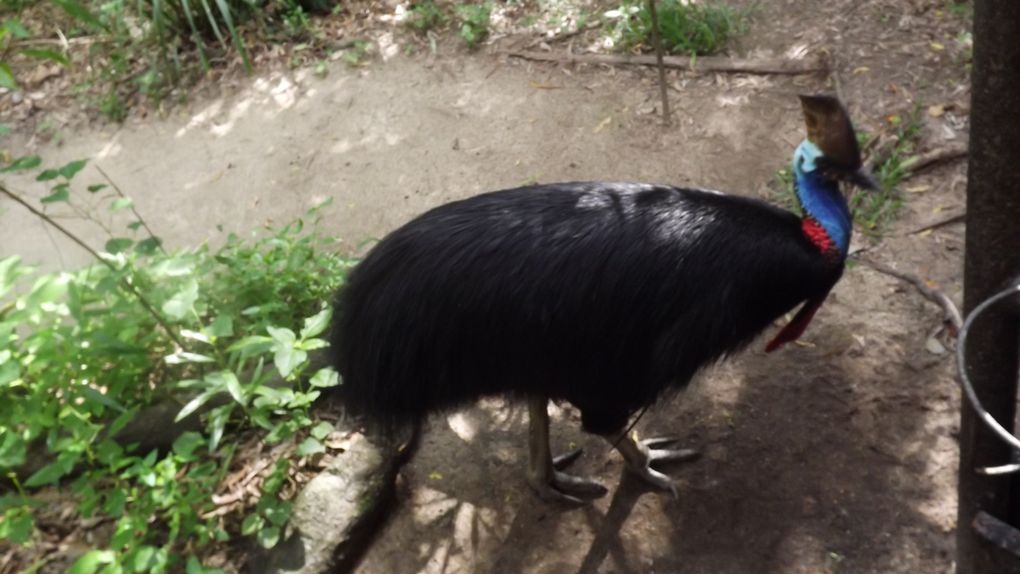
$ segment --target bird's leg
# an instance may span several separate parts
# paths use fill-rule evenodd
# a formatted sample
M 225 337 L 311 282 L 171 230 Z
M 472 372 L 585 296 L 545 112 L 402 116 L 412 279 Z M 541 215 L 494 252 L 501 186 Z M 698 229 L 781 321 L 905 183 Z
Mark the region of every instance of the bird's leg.
M 675 484 L 671 478 L 651 467 L 651 463 L 662 462 L 675 462 L 692 460 L 698 457 L 700 453 L 693 449 L 677 449 L 659 448 L 677 443 L 676 439 L 663 437 L 643 440 L 638 440 L 636 432 L 628 434 L 617 434 L 608 438 L 625 460 L 629 470 L 653 485 L 668 490 L 677 495 Z
M 582 498 L 596 498 L 604 495 L 607 491 L 604 486 L 594 480 L 573 476 L 562 472 L 557 468 L 563 468 L 578 457 L 580 451 L 574 451 L 553 460 L 549 443 L 549 418 L 547 408 L 547 399 L 543 397 L 529 398 L 529 467 L 527 475 L 529 485 L 543 500 L 568 502 L 575 504 L 583 504 Z

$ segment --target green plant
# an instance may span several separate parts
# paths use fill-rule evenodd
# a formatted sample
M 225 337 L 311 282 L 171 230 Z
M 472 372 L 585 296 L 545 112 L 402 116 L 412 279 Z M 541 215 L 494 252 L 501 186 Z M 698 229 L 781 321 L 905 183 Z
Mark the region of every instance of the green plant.
M 711 54 L 723 50 L 732 38 L 745 32 L 749 11 L 735 9 L 719 2 L 698 3 L 681 0 L 658 0 L 657 7 L 659 26 L 664 49 L 671 53 L 697 55 Z M 613 32 L 624 49 L 652 49 L 652 19 L 646 1 L 626 1 L 619 8 L 606 14 Z
M 290 503 L 281 498 L 289 462 L 282 456 L 262 483 L 262 497 L 240 525 L 224 522 L 211 498 L 236 457 L 236 441 L 224 441 L 226 433 L 257 433 L 265 443 L 286 445 L 296 457 L 320 450 L 328 425 L 315 423 L 308 410 L 322 388 L 339 383 L 331 368 L 310 372 L 308 353 L 327 344 L 319 338 L 329 323 L 328 297 L 341 283 L 349 262 L 331 253 L 332 240 L 315 232 L 322 205 L 308 212 L 311 230 L 305 231 L 305 218 L 247 240 L 231 235 L 223 247 L 167 251 L 140 217 L 131 200 L 113 186 L 98 183 L 81 189 L 75 182 L 85 160 L 43 170 L 38 156 L 16 158 L 0 172 L 36 172 L 36 180 L 50 189 L 37 206 L 0 183 L 0 192 L 78 241 L 48 213 L 60 206 L 94 222 L 110 234 L 95 264 L 73 272 L 38 273 L 12 256 L 0 258 L 0 393 L 10 400 L 0 401 L 0 472 L 14 487 L 0 498 L 0 539 L 30 545 L 36 536 L 34 523 L 44 505 L 33 499 L 36 489 L 58 484 L 74 497 L 76 518 L 104 517 L 114 523 L 113 533 L 79 558 L 72 572 L 125 572 L 204 571 L 200 560 L 205 547 L 238 535 L 252 535 L 265 547 L 277 543 Z M 203 431 L 182 433 L 167 450 L 141 452 L 117 440 L 117 434 L 147 406 L 169 400 L 183 403 L 177 418 L 201 413 Z M 47 462 L 26 476 L 20 471 L 32 453 L 42 451 Z
M 867 233 L 879 233 L 886 224 L 894 219 L 902 206 L 903 196 L 898 186 L 910 171 L 911 157 L 914 153 L 923 127 L 923 107 L 919 102 L 905 118 L 899 115 L 888 116 L 887 121 L 893 129 L 893 135 L 887 149 L 876 149 L 877 161 L 873 161 L 874 174 L 881 186 L 880 190 L 856 193 L 850 198 L 850 205 L 858 221 Z
M 409 17 L 407 20 L 407 25 L 419 32 L 424 33 L 430 30 L 436 29 L 445 25 L 447 21 L 446 15 L 434 0 L 424 0 L 417 3 L 411 8 Z
M 460 24 L 460 35 L 469 48 L 474 48 L 489 35 L 489 24 L 491 13 L 491 4 L 485 2 L 478 4 L 469 4 L 456 7 L 456 11 Z
M 0 22 L 0 88 L 6 88 L 12 90 L 17 89 L 18 85 L 11 67 L 8 62 L 13 54 L 18 54 L 32 59 L 53 61 L 66 66 L 68 62 L 66 57 L 60 53 L 52 50 L 26 47 L 15 47 L 14 43 L 28 38 L 32 35 L 17 18 L 9 18 Z
M 349 65 L 354 66 L 358 66 L 362 64 L 369 52 L 370 44 L 365 41 L 357 40 L 344 52 L 343 57 L 344 61 Z

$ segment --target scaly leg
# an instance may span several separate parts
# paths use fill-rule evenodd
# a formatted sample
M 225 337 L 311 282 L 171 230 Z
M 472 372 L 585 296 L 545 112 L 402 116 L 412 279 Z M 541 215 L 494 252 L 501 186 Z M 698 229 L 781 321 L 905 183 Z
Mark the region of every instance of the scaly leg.
M 566 474 L 558 470 L 576 459 L 581 451 L 574 451 L 553 460 L 549 443 L 549 420 L 547 408 L 548 401 L 545 397 L 529 398 L 529 466 L 527 476 L 529 485 L 543 500 L 567 502 L 574 504 L 583 504 L 582 498 L 596 498 L 604 495 L 608 490 L 596 481 Z
M 695 449 L 677 449 L 655 448 L 676 443 L 675 439 L 663 437 L 643 440 L 638 440 L 636 433 L 632 433 L 626 436 L 616 435 L 608 439 L 622 455 L 630 470 L 646 481 L 657 487 L 668 490 L 677 496 L 676 487 L 672 479 L 666 475 L 652 468 L 651 464 L 657 462 L 671 462 L 688 461 L 696 458 L 701 454 Z

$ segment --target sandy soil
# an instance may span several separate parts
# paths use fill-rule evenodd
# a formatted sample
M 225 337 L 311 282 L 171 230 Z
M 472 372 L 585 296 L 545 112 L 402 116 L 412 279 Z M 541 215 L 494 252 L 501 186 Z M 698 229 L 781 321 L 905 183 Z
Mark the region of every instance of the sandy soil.
M 402 473 L 399 506 L 359 568 L 364 573 L 419 572 L 945 572 L 952 566 L 958 401 L 950 357 L 925 348 L 941 312 L 897 281 L 857 265 L 850 269 L 800 344 L 766 356 L 761 345 L 702 376 L 686 393 L 653 409 L 637 426 L 643 435 L 675 434 L 704 452 L 702 460 L 670 469 L 682 484 L 677 499 L 622 476 L 622 462 L 605 442 L 581 433 L 576 412 L 564 406 L 554 420 L 554 448 L 585 447 L 586 454 L 572 470 L 602 479 L 611 493 L 587 507 L 565 508 L 539 502 L 524 485 L 526 410 L 493 399 L 458 414 L 433 419 L 417 455 Z M 50 164 L 91 156 L 131 197 L 170 246 L 184 246 L 289 220 L 331 196 L 326 228 L 344 238 L 350 250 L 368 237 L 377 237 L 433 205 L 480 192 L 535 181 L 606 179 L 690 184 L 750 195 L 767 195 L 766 185 L 802 137 L 798 92 L 835 89 L 830 79 L 673 75 L 674 126 L 662 129 L 655 114 L 658 96 L 651 71 L 530 65 L 489 56 L 441 56 L 433 58 L 399 56 L 358 70 L 336 65 L 324 79 L 308 74 L 264 76 L 237 94 L 179 110 L 173 118 L 69 135 L 60 147 L 39 150 Z M 824 47 L 835 54 L 839 83 L 860 126 L 871 130 L 920 101 L 957 110 L 926 118 L 925 148 L 966 136 L 964 65 L 931 46 L 959 28 L 931 2 L 812 3 L 763 1 L 754 28 L 740 43 L 743 53 L 766 55 Z M 869 256 L 926 279 L 960 300 L 962 231 L 958 225 L 915 236 L 906 232 L 963 207 L 963 166 L 943 167 L 910 181 L 902 216 Z M 87 258 L 8 202 L 0 202 L 0 247 L 48 267 L 75 266 Z M 82 183 L 100 180 L 90 167 Z M 75 225 L 98 242 L 98 231 Z

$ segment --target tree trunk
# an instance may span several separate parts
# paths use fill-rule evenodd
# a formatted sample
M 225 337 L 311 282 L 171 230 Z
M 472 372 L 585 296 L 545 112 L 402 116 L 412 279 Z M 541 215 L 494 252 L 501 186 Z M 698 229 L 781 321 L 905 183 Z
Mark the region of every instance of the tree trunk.
M 975 306 L 1016 279 L 1020 271 L 1020 69 L 1020 0 L 976 0 L 974 11 L 974 52 L 969 170 L 968 175 L 965 281 L 965 310 L 969 313 Z M 977 467 L 1002 465 L 1012 461 L 1013 451 L 982 425 L 965 402 L 961 414 L 958 524 L 957 529 L 957 574 L 983 574 L 1020 572 L 1020 561 L 978 535 L 972 525 L 981 510 L 1016 528 L 1020 523 L 1020 479 L 1019 475 L 985 476 L 974 473 Z M 987 312 L 971 331 L 967 347 L 968 373 L 985 408 L 1008 429 L 1015 427 L 1020 320 L 1003 305 Z

